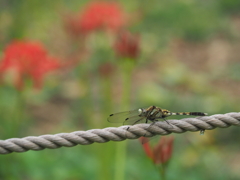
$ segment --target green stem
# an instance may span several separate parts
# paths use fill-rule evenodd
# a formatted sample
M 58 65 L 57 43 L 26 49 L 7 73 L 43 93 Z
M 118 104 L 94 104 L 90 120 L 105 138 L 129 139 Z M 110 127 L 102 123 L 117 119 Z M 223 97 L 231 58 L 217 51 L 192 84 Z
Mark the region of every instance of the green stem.
M 22 129 L 21 124 L 25 124 L 27 120 L 24 111 L 25 113 L 25 101 L 23 97 L 23 91 L 20 91 L 16 90 L 15 95 L 15 104 L 13 106 L 12 112 L 10 116 L 9 114 L 11 124 L 10 125 L 9 132 L 12 137 L 19 136 L 21 135 L 21 131 Z
M 161 165 L 157 167 L 159 167 L 159 171 L 161 179 L 162 180 L 166 180 L 166 175 L 165 171 L 166 167 L 165 169 L 165 164 L 159 164 Z
M 103 112 L 104 112 L 103 117 L 108 117 L 110 113 L 112 113 L 113 106 L 112 97 L 112 89 L 111 91 L 112 86 L 111 81 L 112 83 L 111 79 L 105 77 L 105 78 L 102 79 L 101 85 L 103 86 L 102 89 L 104 97 L 101 104 L 102 104 L 102 108 L 104 108 L 100 111 Z M 106 121 L 104 121 L 104 126 L 108 126 L 110 124 Z
M 95 104 L 96 104 L 95 100 L 93 96 L 94 92 L 93 91 L 93 85 L 94 83 L 98 83 L 96 79 L 95 78 L 95 72 L 91 70 L 89 70 L 88 64 L 83 64 L 83 67 L 80 68 L 78 73 L 79 73 L 78 77 L 82 77 L 81 79 L 79 78 L 79 82 L 80 84 L 84 83 L 86 90 L 85 94 L 86 93 L 83 97 L 79 98 L 79 103 L 82 115 L 84 117 L 89 120 L 85 122 L 88 128 L 97 128 L 95 117 L 94 118 L 93 113 L 95 110 Z
M 130 107 L 130 101 L 131 93 L 130 95 L 131 85 L 131 77 L 134 63 L 133 60 L 125 59 L 127 60 L 123 60 L 122 69 L 123 87 L 122 101 L 121 103 L 122 109 L 129 109 Z M 117 180 L 123 180 L 125 179 L 124 174 L 125 176 L 125 169 L 126 153 L 127 141 L 123 141 L 125 142 L 118 143 L 116 146 L 116 153 L 115 170 L 115 174 L 114 179 Z
M 109 169 L 111 168 L 105 168 L 108 167 L 112 167 L 113 161 L 112 156 L 111 158 L 110 154 L 114 154 L 115 147 L 115 143 L 111 142 L 107 143 L 107 144 L 96 149 L 98 154 L 97 154 L 100 160 L 101 165 L 100 170 L 100 175 L 99 179 L 101 180 L 112 179 L 113 172 Z M 111 79 L 108 77 L 102 77 L 101 79 L 101 83 L 100 83 L 102 86 L 101 92 L 103 95 L 102 101 L 105 101 L 101 103 L 103 105 L 99 108 L 101 108 L 101 112 L 105 112 L 101 115 L 103 115 L 103 117 L 108 117 L 109 115 L 112 111 L 112 107 L 111 84 Z M 101 126 L 107 126 L 109 125 L 107 121 L 108 120 L 102 121 L 104 122 L 99 121 Z M 99 148 L 101 148 L 101 151 L 99 151 Z

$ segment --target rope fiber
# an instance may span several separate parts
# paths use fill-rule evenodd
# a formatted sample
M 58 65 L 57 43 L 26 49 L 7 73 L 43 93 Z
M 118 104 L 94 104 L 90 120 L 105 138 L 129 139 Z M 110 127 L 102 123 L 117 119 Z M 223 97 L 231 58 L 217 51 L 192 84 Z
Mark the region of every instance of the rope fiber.
M 233 113 L 222 114 L 218 114 L 210 116 L 205 116 L 193 118 L 184 118 L 180 120 L 175 120 L 175 119 L 164 121 L 158 121 L 152 124 L 138 124 L 131 126 L 110 127 L 102 129 L 93 129 L 85 131 L 77 131 L 69 133 L 61 133 L 53 135 L 30 136 L 22 138 L 13 138 L 5 140 L 0 140 L 0 154 L 8 154 L 14 152 L 25 152 L 29 150 L 37 151 L 42 150 L 46 148 L 53 149 L 59 148 L 63 146 L 66 147 L 71 147 L 75 146 L 79 144 L 83 145 L 87 145 L 91 144 L 95 142 L 100 143 L 104 143 L 110 141 L 122 141 L 128 139 L 136 139 L 142 136 L 147 137 L 151 137 L 157 135 L 167 135 L 171 133 L 183 133 L 187 131 L 191 131 L 192 132 L 206 130 L 211 130 L 218 127 L 221 128 L 226 128 L 232 125 L 236 126 L 240 126 L 240 112 L 231 112 Z

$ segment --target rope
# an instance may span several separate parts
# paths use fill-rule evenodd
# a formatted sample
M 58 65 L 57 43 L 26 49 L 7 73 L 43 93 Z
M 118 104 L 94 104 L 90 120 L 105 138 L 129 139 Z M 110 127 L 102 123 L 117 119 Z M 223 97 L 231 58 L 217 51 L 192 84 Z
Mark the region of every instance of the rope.
M 171 133 L 183 133 L 187 131 L 191 131 L 192 132 L 206 130 L 211 130 L 217 127 L 222 128 L 226 128 L 232 125 L 240 126 L 240 112 L 238 113 L 233 112 L 233 113 L 222 114 L 218 114 L 210 116 L 205 116 L 193 118 L 185 118 L 180 120 L 176 120 L 158 121 L 150 125 L 148 124 L 138 124 L 131 126 L 110 127 L 102 129 L 94 129 L 86 131 L 77 131 L 69 133 L 61 133 L 53 135 L 30 136 L 22 138 L 13 138 L 5 140 L 0 140 L 0 154 L 8 154 L 14 152 L 25 152 L 29 150 L 33 150 L 37 151 L 42 150 L 46 148 L 53 149 L 59 148 L 63 146 L 67 147 L 71 147 L 75 146 L 79 144 L 83 145 L 87 145 L 91 144 L 95 142 L 100 143 L 104 143 L 110 141 L 122 141 L 128 139 L 136 139 L 142 136 L 149 137 L 157 135 L 167 135 Z

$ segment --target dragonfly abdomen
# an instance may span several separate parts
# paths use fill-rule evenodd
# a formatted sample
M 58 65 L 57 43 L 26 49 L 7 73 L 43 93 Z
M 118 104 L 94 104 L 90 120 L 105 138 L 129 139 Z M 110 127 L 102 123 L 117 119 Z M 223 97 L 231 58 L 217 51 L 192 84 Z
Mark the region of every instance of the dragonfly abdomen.
M 208 114 L 207 113 L 197 112 L 190 112 L 190 115 L 197 116 L 207 116 Z
M 176 113 L 172 112 L 171 115 L 186 115 L 199 116 L 206 116 L 207 114 L 208 113 L 196 112 L 174 112 Z

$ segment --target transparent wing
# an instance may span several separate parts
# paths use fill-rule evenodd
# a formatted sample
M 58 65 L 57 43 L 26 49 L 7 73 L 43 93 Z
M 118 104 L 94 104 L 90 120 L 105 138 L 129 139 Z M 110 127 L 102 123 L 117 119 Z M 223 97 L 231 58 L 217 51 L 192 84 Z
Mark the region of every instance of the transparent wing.
M 131 119 L 129 118 L 135 117 L 142 118 L 138 116 L 139 112 L 138 113 L 138 109 L 135 110 L 122 112 L 118 113 L 112 114 L 108 117 L 108 121 L 113 123 L 117 123 L 124 122 L 127 118 Z
M 137 116 L 130 117 L 126 119 L 125 120 L 123 123 L 125 125 L 130 125 L 137 124 L 143 122 L 145 123 L 146 117 L 141 117 L 137 115 Z

